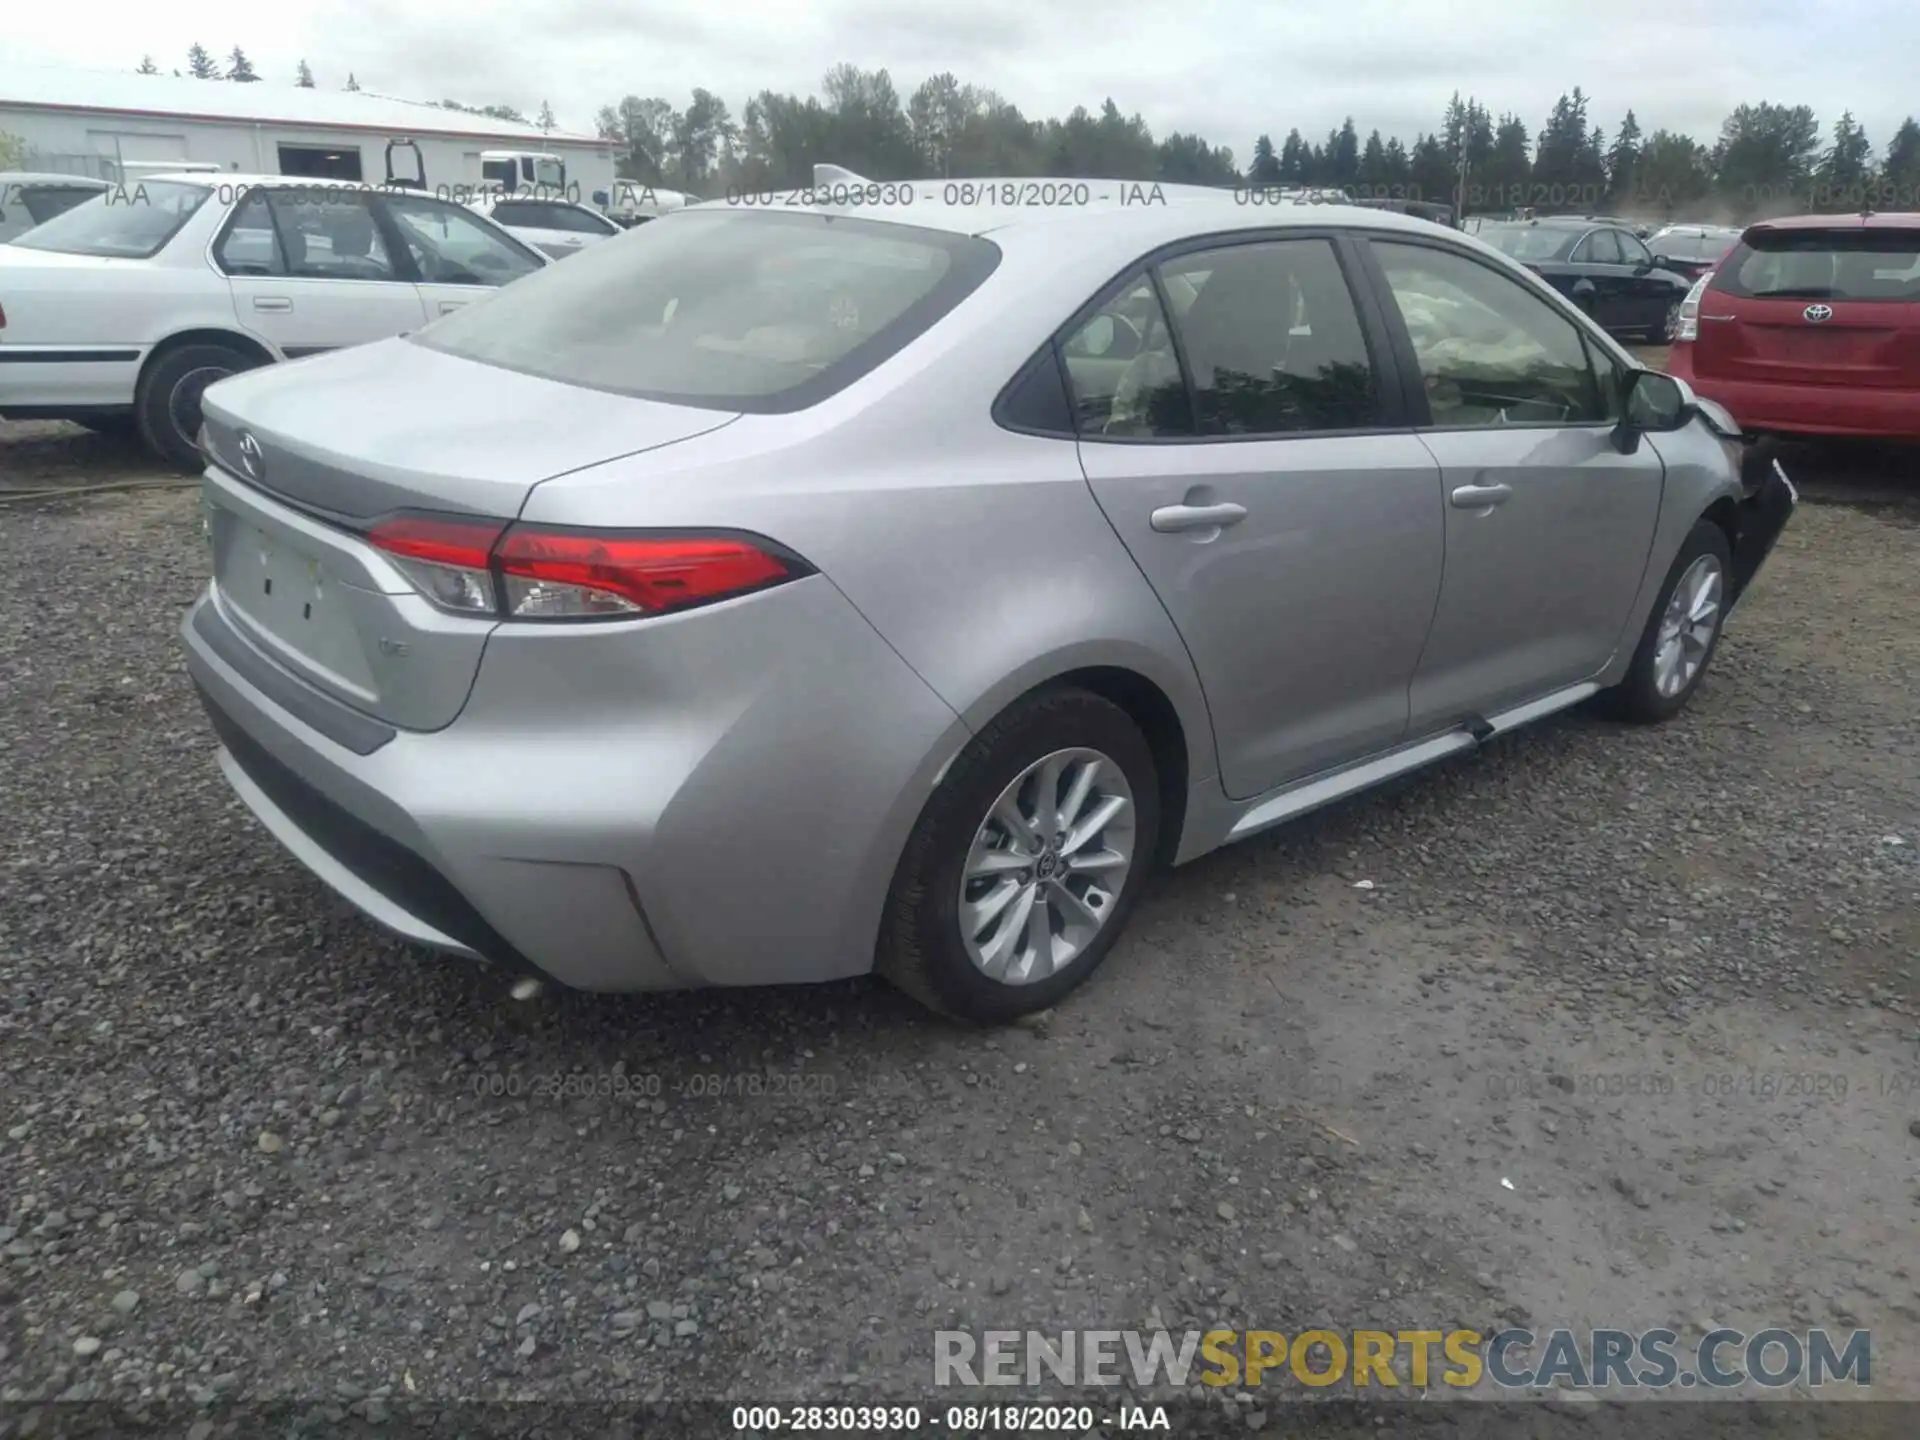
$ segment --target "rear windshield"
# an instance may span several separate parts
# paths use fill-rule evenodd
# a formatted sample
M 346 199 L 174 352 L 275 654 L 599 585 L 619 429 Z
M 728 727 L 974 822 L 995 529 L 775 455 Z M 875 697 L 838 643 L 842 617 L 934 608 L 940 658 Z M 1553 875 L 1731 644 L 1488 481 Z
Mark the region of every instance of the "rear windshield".
M 1680 232 L 1658 235 L 1647 242 L 1650 248 L 1673 259 L 1687 261 L 1709 261 L 1717 259 L 1726 253 L 1737 238 L 1735 234 L 1719 235 Z
M 115 258 L 148 258 L 158 253 L 213 193 L 211 186 L 156 180 L 115 187 L 56 216 L 11 242 L 19 248 Z
M 1576 230 L 1519 225 L 1484 225 L 1477 232 L 1478 238 L 1518 261 L 1559 259 L 1582 233 Z
M 412 336 L 414 343 L 469 359 L 585 387 L 686 405 L 764 413 L 802 409 L 839 390 L 905 346 L 973 291 L 997 265 L 999 248 L 979 238 L 837 216 L 689 209 L 640 227 L 502 290 L 486 304 L 455 313 Z
M 1756 231 L 1744 238 L 1722 265 L 1715 288 L 1740 297 L 1898 302 L 1920 299 L 1920 230 L 1854 230 L 1810 230 Z

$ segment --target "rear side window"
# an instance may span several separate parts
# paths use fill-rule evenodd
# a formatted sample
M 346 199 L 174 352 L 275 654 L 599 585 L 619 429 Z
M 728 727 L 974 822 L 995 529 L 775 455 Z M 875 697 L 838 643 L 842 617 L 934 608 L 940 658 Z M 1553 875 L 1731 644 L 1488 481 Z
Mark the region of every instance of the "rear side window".
M 807 213 L 748 213 L 719 209 L 678 211 L 619 244 L 584 247 L 579 255 L 502 290 L 489 304 L 458 311 L 411 337 L 413 343 L 476 361 L 586 387 L 678 404 L 770 414 L 802 409 L 840 390 L 912 342 L 975 290 L 999 263 L 999 247 L 976 237 L 854 218 Z
M 496 223 L 505 226 L 516 226 L 532 228 L 545 228 L 547 221 L 546 211 L 550 208 L 534 201 L 500 201 L 493 207 L 490 218 Z
M 1377 400 L 1373 372 L 1357 312 L 1331 241 L 1315 238 L 1240 245 L 1181 257 L 1164 263 L 1163 276 L 1197 290 L 1197 296 L 1175 322 L 1191 375 L 1201 432 L 1231 435 L 1269 435 L 1364 428 L 1376 420 Z
M 1920 299 L 1920 229 L 1762 230 L 1747 233 L 1722 264 L 1712 288 L 1736 296 L 1750 298 L 1900 302 Z
M 1613 231 L 1601 230 L 1589 234 L 1574 257 L 1577 261 L 1592 264 L 1622 264 L 1622 253 Z
M 214 193 L 210 186 L 156 180 L 115 187 L 68 210 L 11 242 L 24 249 L 114 258 L 150 258 L 159 252 Z

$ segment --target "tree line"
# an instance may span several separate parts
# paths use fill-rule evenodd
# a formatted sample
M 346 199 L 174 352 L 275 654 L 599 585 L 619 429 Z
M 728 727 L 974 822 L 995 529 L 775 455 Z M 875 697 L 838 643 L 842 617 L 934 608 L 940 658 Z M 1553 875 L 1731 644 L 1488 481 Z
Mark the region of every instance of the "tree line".
M 841 64 L 827 74 L 816 97 L 761 90 L 736 118 L 722 99 L 698 87 L 684 109 L 662 98 L 628 97 L 597 112 L 596 127 L 617 146 L 623 176 L 701 194 L 806 185 L 815 161 L 832 162 L 874 180 L 1008 176 L 1070 176 L 1226 186 L 1294 186 L 1344 189 L 1361 196 L 1424 199 L 1483 213 L 1526 208 L 1657 217 L 1721 215 L 1734 220 L 1795 210 L 1920 209 L 1920 123 L 1907 117 L 1880 153 L 1849 110 L 1824 138 L 1812 107 L 1761 101 L 1742 104 L 1726 117 L 1711 144 L 1663 127 L 1647 133 L 1631 109 L 1610 133 L 1592 119 L 1590 98 L 1578 87 L 1560 97 L 1536 133 L 1518 113 L 1494 113 L 1476 98 L 1455 93 L 1435 129 L 1406 139 L 1373 129 L 1363 138 L 1351 116 L 1320 140 L 1291 128 L 1276 145 L 1272 130 L 1256 137 L 1244 167 L 1231 149 L 1178 130 L 1157 138 L 1140 114 L 1125 115 L 1109 97 L 1096 113 L 1078 106 L 1065 118 L 1030 119 L 998 93 L 943 73 L 927 79 L 903 101 L 888 72 Z
M 1227 186 L 1295 186 L 1343 189 L 1359 195 L 1437 201 L 1481 213 L 1521 209 L 1740 220 L 1797 210 L 1920 209 L 1920 124 L 1910 115 L 1878 150 L 1849 110 L 1824 133 L 1811 106 L 1755 101 L 1734 108 L 1710 142 L 1662 127 L 1648 133 L 1630 108 L 1610 132 L 1593 118 L 1591 100 L 1579 86 L 1560 96 L 1536 131 L 1519 115 L 1455 93 L 1435 128 L 1406 139 L 1373 129 L 1362 137 L 1352 116 L 1318 140 L 1291 128 L 1276 145 L 1271 130 L 1256 136 L 1244 167 L 1230 148 L 1178 130 L 1157 138 L 1142 116 L 1124 114 L 1110 97 L 1094 112 L 1080 105 L 1064 118 L 1031 118 L 997 92 L 941 72 L 902 97 L 888 71 L 842 63 L 827 73 L 816 96 L 760 90 L 736 117 L 724 98 L 698 87 L 683 108 L 664 98 L 630 95 L 597 111 L 595 130 L 615 145 L 621 177 L 704 195 L 805 185 L 816 162 L 836 163 L 876 181 L 997 176 L 1066 176 Z M 225 71 L 197 42 L 188 51 L 188 74 L 204 79 L 259 80 L 241 48 L 233 47 Z M 552 130 L 556 119 L 546 102 L 533 121 L 511 106 L 441 101 L 442 107 Z M 302 59 L 295 83 L 312 89 L 314 74 Z M 140 73 L 159 73 L 149 56 Z

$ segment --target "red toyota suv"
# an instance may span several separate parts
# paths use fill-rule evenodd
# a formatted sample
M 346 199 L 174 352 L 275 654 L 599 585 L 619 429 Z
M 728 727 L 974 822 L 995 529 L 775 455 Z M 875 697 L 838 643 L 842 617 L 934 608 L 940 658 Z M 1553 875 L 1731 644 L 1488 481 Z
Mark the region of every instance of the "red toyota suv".
M 1667 368 L 1705 397 L 1724 405 L 1749 433 L 1920 440 L 1920 214 L 1785 217 L 1752 225 L 1712 271 L 1698 279 L 1683 305 Z

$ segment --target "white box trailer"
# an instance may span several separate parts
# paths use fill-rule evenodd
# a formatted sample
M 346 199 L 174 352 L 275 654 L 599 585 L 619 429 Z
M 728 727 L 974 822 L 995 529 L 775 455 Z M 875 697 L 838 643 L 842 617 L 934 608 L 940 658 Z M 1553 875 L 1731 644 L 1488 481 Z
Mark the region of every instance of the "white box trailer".
M 537 128 L 433 105 L 353 92 L 139 74 L 0 64 L 0 133 L 22 140 L 29 168 L 124 180 L 187 164 L 233 172 L 296 175 L 340 182 L 401 183 L 453 198 L 488 184 L 483 157 L 490 153 L 536 154 L 563 166 L 567 196 L 604 210 L 612 204 L 615 175 L 613 146 L 605 139 Z

